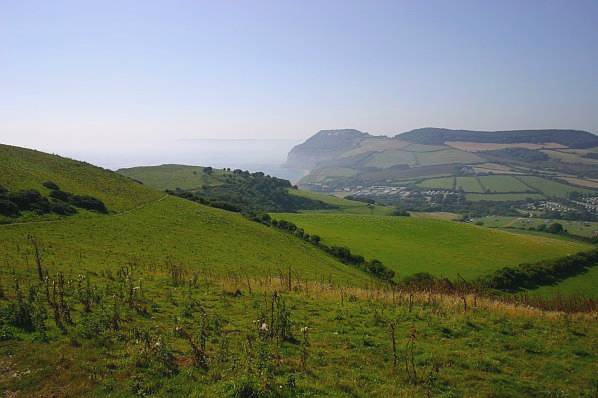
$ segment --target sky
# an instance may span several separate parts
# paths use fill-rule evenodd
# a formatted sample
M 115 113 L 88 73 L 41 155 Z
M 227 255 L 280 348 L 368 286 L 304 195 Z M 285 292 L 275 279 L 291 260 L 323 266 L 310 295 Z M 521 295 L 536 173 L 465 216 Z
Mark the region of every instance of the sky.
M 61 1 L 0 0 L 0 142 L 57 151 L 155 148 L 158 143 L 196 139 L 248 139 L 301 140 L 322 129 L 355 128 L 375 134 L 393 134 L 425 126 L 489 130 L 547 128 L 571 128 L 598 132 L 598 1 L 571 0 L 555 1 L 402 1 L 354 0 L 200 1 Z

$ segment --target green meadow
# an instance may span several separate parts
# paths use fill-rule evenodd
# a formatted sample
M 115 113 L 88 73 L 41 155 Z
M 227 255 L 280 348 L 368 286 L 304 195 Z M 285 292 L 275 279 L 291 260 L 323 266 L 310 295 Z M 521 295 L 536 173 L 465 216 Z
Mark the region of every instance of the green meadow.
M 370 259 L 376 258 L 395 271 L 400 278 L 419 272 L 428 272 L 434 275 L 455 278 L 459 275 L 469 279 L 481 276 L 498 268 L 546 259 L 555 258 L 590 249 L 591 245 L 579 242 L 555 239 L 542 236 L 522 235 L 449 221 L 425 218 L 377 216 L 350 214 L 285 214 L 273 214 L 274 218 L 290 221 L 304 229 L 307 233 L 320 235 L 325 244 L 347 246 L 354 252 Z

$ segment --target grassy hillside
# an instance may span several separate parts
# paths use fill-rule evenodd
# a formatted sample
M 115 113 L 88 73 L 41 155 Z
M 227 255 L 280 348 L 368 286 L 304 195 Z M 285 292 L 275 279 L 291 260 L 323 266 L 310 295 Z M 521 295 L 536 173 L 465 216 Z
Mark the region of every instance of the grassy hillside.
M 466 278 L 474 278 L 501 267 L 536 261 L 541 259 L 554 258 L 588 249 L 592 246 L 586 244 L 537 236 L 515 234 L 447 221 L 421 218 L 389 217 L 340 214 L 274 214 L 275 218 L 288 220 L 305 229 L 307 233 L 320 235 L 325 244 L 347 246 L 353 251 L 368 258 L 378 258 L 401 277 L 420 272 L 428 272 L 435 275 L 455 278 L 459 274 Z
M 110 210 L 118 212 L 132 209 L 144 204 L 157 200 L 163 195 L 114 172 L 85 163 L 33 150 L 0 144 L 0 185 L 12 191 L 34 189 L 47 196 L 50 191 L 41 184 L 47 181 L 51 181 L 59 185 L 62 190 L 81 195 L 90 195 L 103 201 Z
M 293 237 L 250 221 L 237 214 L 202 206 L 179 198 L 167 197 L 140 209 L 123 215 L 83 218 L 70 218 L 60 222 L 0 226 L 0 238 L 3 242 L 0 253 L 10 265 L 21 263 L 25 260 L 23 250 L 26 246 L 26 235 L 31 234 L 38 238 L 43 245 L 45 261 L 57 269 L 67 269 L 71 267 L 95 271 L 119 267 L 128 263 L 136 263 L 163 268 L 169 263 L 181 264 L 192 269 L 205 269 L 222 274 L 234 272 L 246 275 L 277 274 L 281 271 L 287 272 L 289 267 L 303 278 L 318 279 L 331 277 L 335 280 L 357 283 L 366 279 L 360 272 L 342 264 L 313 247 Z
M 139 167 L 127 169 L 120 169 L 119 173 L 138 180 L 155 189 L 162 190 L 169 190 L 174 194 L 204 204 L 233 211 L 249 213 L 261 213 L 271 211 L 292 212 L 304 209 L 328 209 L 333 207 L 322 202 L 305 197 L 289 194 L 289 190 L 292 186 L 290 181 L 267 175 L 261 172 L 251 172 L 238 169 L 214 169 L 210 167 L 204 167 L 180 165 L 162 165 L 160 166 Z
M 111 210 L 122 211 L 105 215 L 90 213 L 37 223 L 15 223 L 0 226 L 0 255 L 7 267 L 30 265 L 32 260 L 26 237 L 31 234 L 40 242 L 45 263 L 53 270 L 77 269 L 98 272 L 104 269 L 114 269 L 128 263 L 137 263 L 158 267 L 173 263 L 197 269 L 208 269 L 217 273 L 239 272 L 245 275 L 277 274 L 289 268 L 303 278 L 320 279 L 331 278 L 350 283 L 362 283 L 368 278 L 358 271 L 342 264 L 308 244 L 292 237 L 248 220 L 237 214 L 196 204 L 183 199 L 167 196 L 118 174 L 83 163 L 21 148 L 2 146 L 0 177 L 4 186 L 14 189 L 32 187 L 44 191 L 43 181 L 51 180 L 71 191 L 92 194 L 103 199 Z
M 119 169 L 118 173 L 137 180 L 142 181 L 147 185 L 158 190 L 174 190 L 178 188 L 187 190 L 199 188 L 204 185 L 209 185 L 218 184 L 220 179 L 224 173 L 220 170 L 214 170 L 207 174 L 204 167 L 172 164 L 167 165 L 138 167 Z
M 367 214 L 384 215 L 392 214 L 393 208 L 379 205 L 368 206 L 367 203 L 351 200 L 344 199 L 336 196 L 302 190 L 295 190 L 293 189 L 288 192 L 293 195 L 302 197 L 323 202 L 336 207 L 336 208 L 328 210 L 315 210 L 303 211 L 306 212 L 329 213 Z
M 466 311 L 457 297 L 417 294 L 410 298 L 382 290 L 338 289 L 326 284 L 292 284 L 290 291 L 285 281 L 266 279 L 252 280 L 253 290 L 249 292 L 245 283 L 231 278 L 218 280 L 201 273 L 198 284 L 174 285 L 168 274 L 154 268 L 135 268 L 132 273 L 112 277 L 88 275 L 92 291 L 99 299 L 90 303 L 72 287 L 82 280 L 67 278 L 65 299 L 69 306 L 70 323 L 61 331 L 55 325 L 51 306 L 43 328 L 30 331 L 4 324 L 0 350 L 0 387 L 7 396 L 30 397 L 281 397 L 307 396 L 316 397 L 510 397 L 535 396 L 592 397 L 596 387 L 598 329 L 591 315 L 567 315 L 533 310 L 478 299 L 475 308 Z M 0 302 L 1 310 L 18 301 L 12 286 Z M 130 276 L 143 281 L 142 288 L 129 297 Z M 35 308 L 42 308 L 43 296 L 34 295 Z M 466 297 L 471 306 L 474 298 Z

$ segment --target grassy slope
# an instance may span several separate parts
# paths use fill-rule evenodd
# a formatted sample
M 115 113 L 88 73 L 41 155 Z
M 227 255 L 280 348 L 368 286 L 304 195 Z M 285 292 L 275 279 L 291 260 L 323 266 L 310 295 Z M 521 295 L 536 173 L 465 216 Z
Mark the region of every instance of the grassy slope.
M 553 258 L 589 249 L 590 245 L 580 243 L 528 235 L 517 235 L 502 231 L 490 230 L 475 226 L 446 221 L 420 218 L 384 217 L 341 214 L 276 214 L 275 218 L 290 220 L 303 228 L 307 233 L 320 235 L 324 243 L 331 244 L 344 245 L 367 258 L 378 258 L 402 277 L 418 272 L 428 272 L 453 278 L 460 274 L 466 278 L 476 277 L 503 266 L 510 266 L 525 262 L 531 262 L 546 258 Z
M 317 279 L 331 277 L 336 280 L 358 283 L 366 278 L 358 271 L 341 264 L 312 246 L 292 236 L 247 220 L 237 214 L 211 208 L 173 197 L 168 197 L 163 200 L 123 215 L 86 218 L 71 218 L 61 222 L 0 226 L 0 238 L 3 242 L 0 253 L 11 265 L 24 261 L 17 248 L 24 247 L 26 234 L 32 234 L 40 239 L 46 248 L 45 260 L 59 268 L 74 266 L 96 271 L 101 269 L 118 267 L 129 262 L 158 266 L 164 266 L 168 259 L 192 269 L 196 267 L 210 269 L 217 273 L 238 272 L 255 275 L 275 274 L 290 267 L 304 278 Z
M 114 172 L 93 166 L 89 164 L 33 150 L 0 144 L 0 185 L 4 186 L 10 190 L 29 189 L 35 189 L 46 195 L 50 191 L 41 184 L 44 182 L 50 180 L 58 184 L 62 190 L 82 195 L 83 194 L 94 196 L 103 201 L 110 210 L 118 212 L 128 210 L 159 199 L 163 195 Z
M 40 188 L 42 183 L 49 179 L 57 183 L 66 190 L 93 195 L 105 201 L 111 210 L 124 210 L 118 214 L 102 215 L 87 213 L 50 222 L 0 225 L 0 255 L 7 265 L 31 264 L 25 249 L 27 234 L 36 236 L 44 247 L 44 261 L 53 268 L 81 268 L 97 271 L 102 269 L 119 267 L 131 261 L 162 266 L 167 258 L 191 267 L 206 267 L 218 273 L 241 271 L 254 275 L 262 275 L 290 267 L 304 278 L 318 279 L 331 277 L 340 281 L 358 283 L 368 280 L 363 273 L 341 264 L 329 256 L 296 238 L 247 220 L 240 215 L 196 204 L 182 199 L 166 196 L 118 174 L 83 163 L 21 148 L 1 146 L 0 173 L 2 184 L 12 189 L 25 188 Z
M 150 318 L 140 316 L 123 304 L 123 311 L 128 320 L 118 332 L 102 331 L 91 338 L 80 337 L 82 308 L 78 305 L 73 312 L 76 325 L 70 328 L 68 337 L 61 335 L 49 320 L 49 343 L 39 342 L 36 333 L 20 333 L 18 339 L 0 343 L 0 386 L 9 396 L 30 397 L 126 397 L 143 396 L 174 397 L 218 397 L 259 396 L 234 394 L 234 388 L 254 374 L 260 384 L 267 382 L 271 372 L 273 389 L 284 391 L 291 376 L 296 380 L 296 391 L 288 391 L 286 396 L 327 397 L 513 397 L 534 396 L 591 397 L 595 387 L 598 330 L 594 319 L 574 316 L 568 318 L 521 309 L 484 306 L 464 312 L 458 302 L 453 305 L 435 297 L 433 304 L 428 303 L 428 294 L 417 298 L 411 311 L 406 300 L 381 302 L 370 299 L 368 294 L 310 287 L 309 292 L 283 293 L 293 321 L 292 334 L 301 340 L 301 326 L 310 326 L 306 368 L 301 367 L 301 348 L 299 344 L 258 338 L 253 321 L 269 311 L 268 298 L 273 289 L 280 291 L 279 285 L 266 285 L 266 295 L 260 291 L 235 297 L 230 294 L 236 287 L 231 283 L 223 285 L 202 282 L 198 288 L 171 287 L 164 275 L 143 271 L 145 296 L 151 301 Z M 198 308 L 188 317 L 181 316 L 190 300 L 200 303 L 212 325 L 218 318 L 222 333 L 209 329 L 206 347 L 209 367 L 206 371 L 192 367 L 190 346 L 173 332 L 174 326 L 182 324 L 196 335 L 202 321 Z M 161 343 L 171 347 L 180 371 L 174 376 L 159 375 L 156 363 L 144 360 L 144 345 L 132 330 L 150 331 L 161 336 Z M 414 357 L 419 383 L 410 383 L 404 369 L 405 347 L 412 332 L 416 335 Z M 395 322 L 399 362 L 394 371 L 388 323 Z M 112 283 L 96 277 L 92 283 Z M 94 305 L 91 314 L 100 313 L 99 306 Z
M 120 169 L 116 172 L 143 182 L 147 185 L 156 189 L 161 190 L 181 188 L 182 189 L 196 189 L 203 185 L 216 183 L 218 175 L 222 172 L 214 169 L 212 177 L 204 173 L 204 167 L 196 166 L 169 164 L 167 165 L 139 167 Z
M 323 202 L 337 207 L 337 209 L 327 210 L 321 210 L 303 211 L 306 213 L 337 213 L 360 214 L 389 215 L 394 209 L 386 206 L 376 205 L 372 207 L 368 207 L 366 203 L 357 201 L 344 199 L 331 195 L 303 190 L 290 189 L 289 191 L 291 194 L 315 200 L 319 200 Z
M 583 273 L 566 279 L 556 284 L 557 285 L 543 286 L 532 290 L 528 290 L 527 293 L 531 295 L 550 296 L 557 294 L 566 295 L 583 295 L 589 297 L 598 297 L 598 266 L 594 266 Z

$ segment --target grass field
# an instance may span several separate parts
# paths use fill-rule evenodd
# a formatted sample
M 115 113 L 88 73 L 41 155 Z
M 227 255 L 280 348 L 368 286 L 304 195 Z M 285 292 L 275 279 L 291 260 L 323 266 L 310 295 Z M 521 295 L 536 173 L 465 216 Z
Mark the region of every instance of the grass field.
M 508 193 L 488 194 L 482 193 L 478 194 L 474 193 L 470 193 L 465 195 L 467 200 L 472 201 L 518 201 L 530 199 L 543 199 L 545 198 L 542 194 L 524 193 Z
M 457 177 L 456 185 L 457 189 L 461 189 L 465 192 L 481 193 L 484 192 L 484 188 L 479 184 L 478 180 L 474 177 Z
M 517 178 L 526 184 L 539 191 L 549 197 L 567 198 L 570 192 L 582 192 L 589 193 L 593 191 L 582 188 L 571 186 L 551 180 L 535 176 L 518 176 Z
M 360 283 L 368 280 L 366 274 L 346 266 L 309 244 L 276 230 L 250 221 L 238 214 L 196 204 L 186 200 L 165 195 L 139 184 L 124 176 L 83 163 L 20 148 L 1 146 L 2 154 L 0 158 L 2 185 L 11 188 L 38 188 L 48 179 L 73 192 L 91 194 L 100 198 L 112 209 L 123 210 L 119 213 L 104 215 L 88 212 L 48 222 L 14 223 L 0 226 L 0 254 L 5 268 L 32 261 L 26 236 L 33 235 L 42 244 L 44 260 L 51 270 L 83 269 L 95 272 L 109 268 L 117 268 L 129 263 L 135 263 L 159 267 L 171 262 L 199 269 L 208 269 L 216 273 L 240 272 L 247 275 L 276 274 L 289 267 L 304 278 L 315 279 L 331 278 L 350 283 Z
M 514 177 L 509 175 L 493 175 L 491 176 L 481 176 L 480 180 L 483 186 L 490 191 L 499 193 L 503 192 L 527 192 L 531 189 Z
M 441 189 L 452 190 L 454 186 L 455 177 L 442 177 L 440 178 L 436 178 L 426 179 L 418 183 L 417 182 L 417 186 L 423 188 L 432 188 Z
M 416 164 L 416 159 L 413 153 L 401 150 L 395 150 L 391 151 L 386 151 L 374 154 L 365 164 L 365 166 L 370 167 L 387 168 L 391 167 L 395 165 L 403 164 L 407 164 L 412 166 Z
M 237 214 L 199 205 L 179 198 L 168 197 L 140 209 L 123 215 L 70 218 L 57 222 L 0 226 L 0 254 L 6 264 L 17 264 L 24 261 L 32 261 L 31 257 L 25 258 L 26 236 L 31 233 L 44 245 L 44 257 L 51 269 L 68 269 L 72 267 L 95 271 L 119 267 L 130 262 L 159 267 L 169 262 L 179 263 L 192 268 L 207 269 L 220 274 L 231 272 L 253 275 L 277 274 L 281 270 L 290 267 L 304 278 L 319 279 L 328 277 L 353 283 L 366 280 L 364 274 L 350 267 L 343 265 L 314 247 L 294 237 L 250 221 Z
M 569 233 L 576 235 L 587 237 L 592 237 L 597 230 L 598 232 L 598 222 L 578 221 L 544 219 L 521 217 L 493 216 L 489 216 L 473 220 L 482 222 L 484 226 L 491 228 L 506 228 L 504 227 L 521 228 L 526 229 L 532 227 L 536 227 L 542 224 L 549 224 L 555 222 L 562 224 Z
M 444 164 L 463 163 L 463 164 L 472 163 L 484 162 L 484 160 L 475 154 L 450 148 L 443 150 L 437 151 L 419 152 L 415 153 L 417 160 L 417 164 L 421 166 L 436 165 Z
M 303 190 L 290 189 L 288 193 L 310 199 L 322 201 L 323 202 L 337 207 L 336 209 L 326 210 L 321 210 L 301 211 L 305 213 L 336 213 L 359 214 L 390 215 L 394 209 L 390 207 L 378 205 L 370 206 L 363 202 L 344 199 L 337 196 Z
M 199 166 L 193 166 L 169 164 L 167 165 L 144 167 L 137 167 L 117 170 L 117 172 L 128 177 L 145 182 L 145 184 L 158 190 L 164 190 L 168 189 L 173 190 L 177 188 L 186 189 L 195 189 L 207 184 L 209 185 L 217 182 L 217 178 L 222 175 L 222 170 L 214 170 L 211 175 L 204 173 L 204 168 Z
M 586 272 L 566 279 L 555 285 L 543 286 L 532 290 L 528 290 L 526 294 L 549 297 L 558 294 L 566 296 L 569 295 L 582 295 L 588 297 L 598 297 L 598 266 L 594 266 Z
M 455 278 L 459 274 L 466 278 L 473 278 L 483 275 L 500 267 L 558 257 L 589 249 L 591 245 L 581 243 L 528 235 L 521 235 L 448 221 L 420 218 L 392 217 L 340 214 L 286 214 L 274 214 L 275 218 L 291 221 L 304 228 L 307 233 L 320 235 L 324 243 L 331 245 L 343 245 L 368 258 L 377 258 L 396 272 L 400 278 L 418 272 L 428 272 L 435 275 Z

